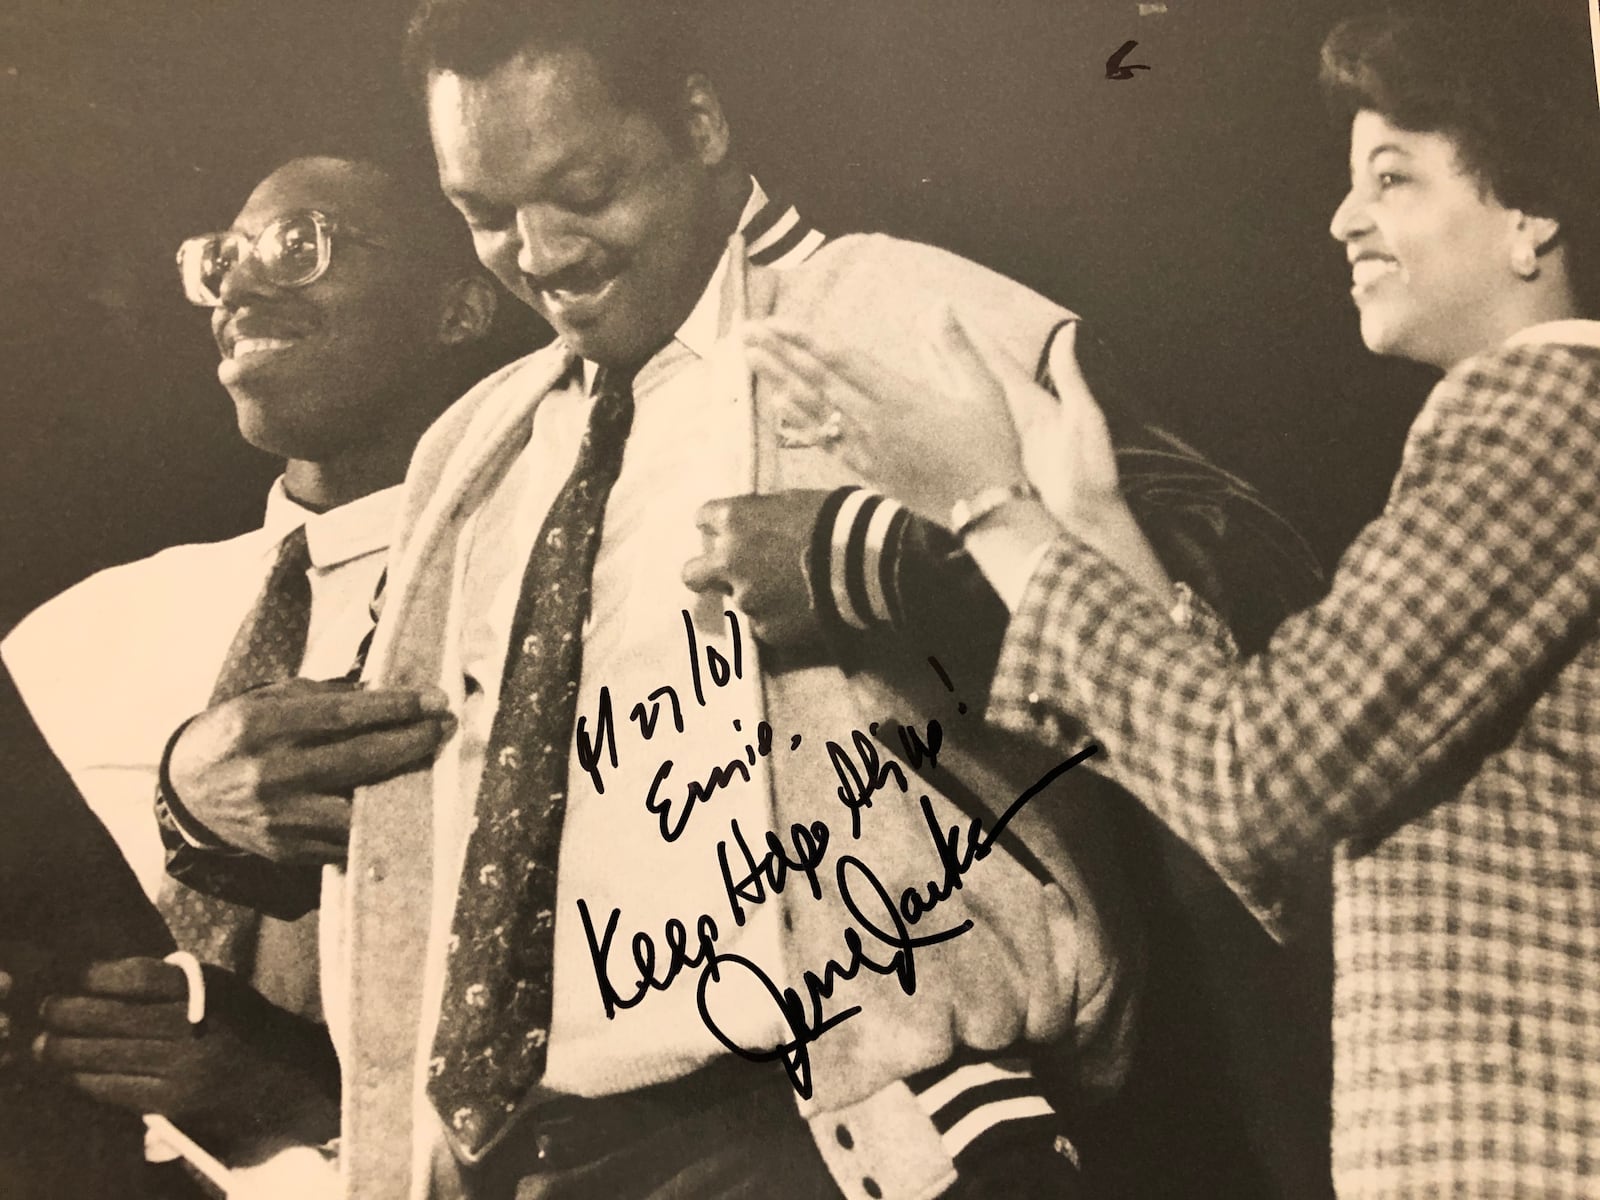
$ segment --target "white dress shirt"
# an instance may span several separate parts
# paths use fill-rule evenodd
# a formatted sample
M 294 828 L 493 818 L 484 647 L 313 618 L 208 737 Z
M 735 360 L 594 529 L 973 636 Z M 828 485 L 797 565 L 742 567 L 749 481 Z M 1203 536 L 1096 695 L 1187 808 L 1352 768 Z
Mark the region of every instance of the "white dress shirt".
M 678 840 L 666 841 L 644 803 L 663 759 L 675 764 L 660 794 L 672 797 L 677 815 L 690 779 L 702 781 L 755 737 L 761 704 L 755 645 L 746 629 L 742 638 L 743 677 L 715 687 L 705 660 L 710 649 L 732 662 L 735 652 L 723 603 L 696 596 L 680 580 L 684 564 L 703 549 L 695 515 L 705 501 L 750 491 L 750 416 L 735 393 L 723 384 L 712 356 L 719 328 L 725 256 L 673 341 L 647 363 L 634 380 L 635 414 L 619 478 L 611 494 L 593 576 L 591 613 L 586 626 L 577 713 L 594 729 L 603 688 L 609 690 L 614 713 L 618 766 L 603 758 L 603 795 L 573 754 L 559 868 L 552 1023 L 545 1086 L 588 1096 L 628 1090 L 688 1073 L 724 1051 L 696 1016 L 694 987 L 675 987 L 607 1019 L 576 901 L 585 900 L 599 937 L 613 908 L 621 912 L 608 964 L 617 992 L 631 998 L 640 982 L 630 949 L 635 932 L 647 933 L 659 948 L 657 975 L 667 968 L 664 926 L 674 916 L 691 929 L 702 912 L 718 918 L 720 951 L 740 953 L 776 972 L 780 962 L 777 906 L 756 906 L 746 926 L 733 929 L 715 850 L 736 818 L 750 845 L 761 845 L 771 821 L 762 759 L 695 809 Z M 455 583 L 453 653 L 458 658 L 461 731 L 441 758 L 435 840 L 444 868 L 436 872 L 435 941 L 448 935 L 466 840 L 495 711 L 525 565 L 550 505 L 570 474 L 591 408 L 592 365 L 538 405 L 526 448 L 501 487 L 472 519 Z M 677 734 L 666 701 L 653 739 L 645 740 L 629 712 L 663 684 L 676 690 L 686 730 Z M 696 703 L 683 610 L 693 613 L 706 704 Z M 779 1032 L 769 1017 L 752 1015 L 753 1028 L 733 1031 L 750 1045 Z M 428 1010 L 438 1011 L 442 969 L 427 980 Z M 756 193 L 745 216 L 765 199 Z

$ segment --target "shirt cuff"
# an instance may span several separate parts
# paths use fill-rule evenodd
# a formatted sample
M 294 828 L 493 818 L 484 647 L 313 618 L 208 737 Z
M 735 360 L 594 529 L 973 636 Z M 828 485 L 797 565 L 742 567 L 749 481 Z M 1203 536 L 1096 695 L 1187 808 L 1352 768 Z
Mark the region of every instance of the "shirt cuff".
M 212 853 L 230 855 L 245 853 L 221 841 L 187 811 L 178 799 L 170 777 L 170 759 L 179 738 L 195 718 L 191 717 L 178 726 L 169 738 L 160 758 L 157 787 L 154 802 L 155 817 L 168 849 L 175 849 L 174 838 L 192 848 Z
M 983 567 L 990 584 L 1001 599 L 1009 612 L 1015 612 L 1020 606 L 1029 584 L 1052 546 L 1047 540 L 1027 551 L 1022 551 L 1005 542 L 997 542 L 985 552 Z
M 1094 638 L 1099 619 L 1093 603 L 1083 612 L 1077 611 L 1079 598 L 1094 591 L 1092 582 L 1102 571 L 1116 578 L 1121 574 L 1098 553 L 1065 532 L 1047 547 L 1028 579 L 1020 602 L 1012 613 L 996 670 L 986 716 L 994 723 L 1013 732 L 1063 745 L 1076 739 L 1084 730 L 1060 714 L 1077 706 L 1063 703 L 1068 687 L 1086 688 L 1088 682 L 1073 660 L 1072 645 Z

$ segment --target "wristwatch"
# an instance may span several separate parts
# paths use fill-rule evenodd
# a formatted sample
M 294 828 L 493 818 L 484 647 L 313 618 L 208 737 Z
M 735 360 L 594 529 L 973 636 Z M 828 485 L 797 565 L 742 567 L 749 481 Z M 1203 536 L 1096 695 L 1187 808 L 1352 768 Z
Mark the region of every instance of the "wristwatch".
M 993 486 L 981 490 L 969 498 L 956 502 L 951 508 L 950 527 L 958 537 L 964 537 L 1003 507 L 1014 500 L 1032 500 L 1040 498 L 1040 494 L 1031 482 L 1024 480 L 1007 486 Z

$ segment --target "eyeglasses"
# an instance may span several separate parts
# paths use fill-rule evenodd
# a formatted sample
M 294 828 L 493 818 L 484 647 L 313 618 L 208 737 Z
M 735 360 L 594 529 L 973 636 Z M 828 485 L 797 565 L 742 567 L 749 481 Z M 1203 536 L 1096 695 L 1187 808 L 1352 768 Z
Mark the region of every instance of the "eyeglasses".
M 289 213 L 268 224 L 254 237 L 233 230 L 187 238 L 178 249 L 176 259 L 186 297 L 195 306 L 220 307 L 222 283 L 230 271 L 253 256 L 262 279 L 274 287 L 290 289 L 305 287 L 325 275 L 330 262 L 333 237 L 384 249 L 386 244 L 372 239 L 351 225 L 339 223 L 321 212 L 309 209 Z

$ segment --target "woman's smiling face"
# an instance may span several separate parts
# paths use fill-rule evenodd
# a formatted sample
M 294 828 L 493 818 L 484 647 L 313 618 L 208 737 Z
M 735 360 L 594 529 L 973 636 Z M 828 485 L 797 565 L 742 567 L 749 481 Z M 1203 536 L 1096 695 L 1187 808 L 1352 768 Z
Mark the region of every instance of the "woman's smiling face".
M 1375 353 L 1406 358 L 1444 368 L 1497 343 L 1515 330 L 1505 327 L 1510 300 L 1518 282 L 1511 268 L 1514 236 L 1520 214 L 1501 205 L 1484 183 L 1462 165 L 1455 141 L 1441 133 L 1401 130 L 1373 111 L 1358 112 L 1351 129 L 1351 189 L 1332 218 L 1330 233 L 1345 245 L 1352 272 L 1352 295 L 1359 311 L 1363 342 Z

